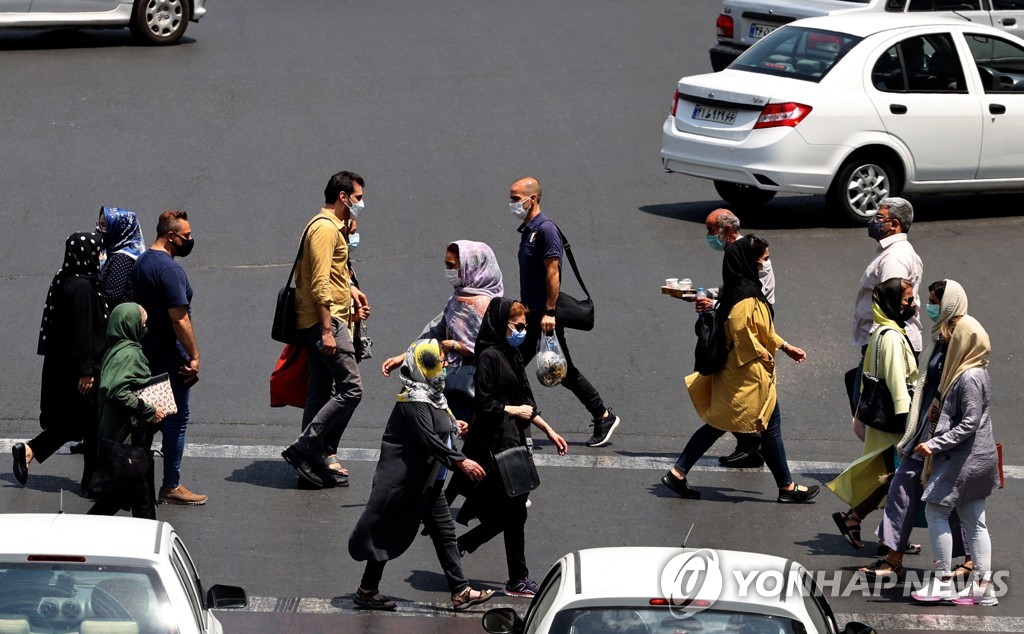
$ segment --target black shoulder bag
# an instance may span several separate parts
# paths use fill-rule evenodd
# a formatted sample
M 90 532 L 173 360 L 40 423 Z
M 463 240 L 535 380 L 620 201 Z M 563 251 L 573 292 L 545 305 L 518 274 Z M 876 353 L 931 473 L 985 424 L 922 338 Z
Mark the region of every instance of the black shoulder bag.
M 492 455 L 502 479 L 508 497 L 516 497 L 526 494 L 539 487 L 540 479 L 532 456 L 532 452 L 526 441 L 525 431 L 520 427 L 520 437 L 523 445 L 507 449 Z
M 586 297 L 586 300 L 579 300 L 563 292 L 559 293 L 556 306 L 557 322 L 561 327 L 585 331 L 593 330 L 595 323 L 595 308 L 590 294 L 580 274 L 568 239 L 556 224 L 556 228 L 563 243 L 563 249 L 578 282 Z
M 718 319 L 716 310 L 712 309 L 700 313 L 695 324 L 696 342 L 694 356 L 694 370 L 702 375 L 709 376 L 718 372 L 725 367 L 729 351 L 726 341 L 723 325 Z
M 872 375 L 868 372 L 863 372 L 862 381 L 862 389 L 857 409 L 857 419 L 863 424 L 883 432 L 892 433 L 902 433 L 906 430 L 907 414 L 896 416 L 892 395 L 884 379 Z M 873 370 L 877 375 L 881 337 L 885 334 L 880 332 L 875 340 L 874 363 Z M 910 388 L 911 398 L 913 395 L 913 388 Z
M 303 252 L 305 240 L 310 228 L 317 219 L 313 219 L 307 226 L 303 233 L 297 253 L 285 285 L 278 293 L 271 335 L 273 340 L 283 343 L 299 344 L 299 336 L 296 322 L 297 317 L 295 306 L 296 288 L 291 284 Z
M 105 438 L 99 441 L 95 467 L 89 487 L 91 495 L 101 496 L 145 492 L 147 485 L 151 490 L 154 465 L 153 450 L 131 445 L 124 442 L 131 433 L 131 427 L 126 423 L 113 439 Z

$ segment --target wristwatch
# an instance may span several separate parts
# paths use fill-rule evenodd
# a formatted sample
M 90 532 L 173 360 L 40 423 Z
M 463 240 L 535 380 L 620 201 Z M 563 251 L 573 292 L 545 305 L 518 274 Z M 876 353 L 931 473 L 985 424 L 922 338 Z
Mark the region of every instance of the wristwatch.
M 555 317 L 557 312 L 556 309 L 545 309 L 543 315 L 548 316 Z

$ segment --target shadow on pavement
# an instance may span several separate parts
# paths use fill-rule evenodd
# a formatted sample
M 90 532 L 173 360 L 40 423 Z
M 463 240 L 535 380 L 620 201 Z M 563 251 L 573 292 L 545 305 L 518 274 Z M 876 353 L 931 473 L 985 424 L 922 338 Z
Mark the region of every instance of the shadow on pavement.
M 297 488 L 297 474 L 295 470 L 283 460 L 257 460 L 242 468 L 234 470 L 225 480 L 229 482 L 240 482 L 268 488 L 288 490 Z
M 129 47 L 143 49 L 155 48 L 140 43 L 132 36 L 127 27 L 106 29 L 11 29 L 0 32 L 0 51 L 84 49 Z M 194 43 L 195 40 L 184 35 L 175 46 Z
M 54 493 L 62 491 L 81 498 L 85 498 L 81 490 L 80 482 L 69 477 L 43 474 L 38 473 L 38 463 L 33 463 L 37 470 L 30 469 L 28 482 L 24 488 L 36 491 Z M 11 473 L 0 475 L 0 480 L 15 488 L 22 488 Z

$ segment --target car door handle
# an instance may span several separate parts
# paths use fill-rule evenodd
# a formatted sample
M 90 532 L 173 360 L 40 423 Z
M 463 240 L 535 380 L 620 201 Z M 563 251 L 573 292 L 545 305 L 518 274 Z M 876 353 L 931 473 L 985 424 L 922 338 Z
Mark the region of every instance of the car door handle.
M 900 104 L 891 104 L 889 108 L 891 113 L 899 115 L 905 114 L 908 112 L 908 108 L 904 105 Z
M 989 105 L 989 112 L 994 115 L 1005 114 L 1006 110 L 1006 106 L 999 104 L 993 104 L 995 103 Z
M 1005 18 L 1001 21 L 1003 26 L 1014 26 L 1016 23 L 1016 19 L 1011 17 L 1012 18 Z

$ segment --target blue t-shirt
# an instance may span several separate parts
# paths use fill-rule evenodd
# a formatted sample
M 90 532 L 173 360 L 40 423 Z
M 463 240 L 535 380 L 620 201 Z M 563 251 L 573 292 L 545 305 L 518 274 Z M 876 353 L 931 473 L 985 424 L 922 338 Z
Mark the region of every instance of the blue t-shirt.
M 541 313 L 546 309 L 547 297 L 547 270 L 544 260 L 550 258 L 558 258 L 560 272 L 563 244 L 556 225 L 541 212 L 528 223 L 520 227 L 521 239 L 518 255 L 520 274 L 521 300 L 532 313 Z
M 149 249 L 140 256 L 132 270 L 132 281 L 134 292 L 134 301 L 142 306 L 148 314 L 148 333 L 142 342 L 143 350 L 153 370 L 169 370 L 181 366 L 188 357 L 179 342 L 173 330 L 168 312 L 171 308 L 185 306 L 191 316 L 190 304 L 193 292 L 183 268 L 167 252 L 157 249 Z

